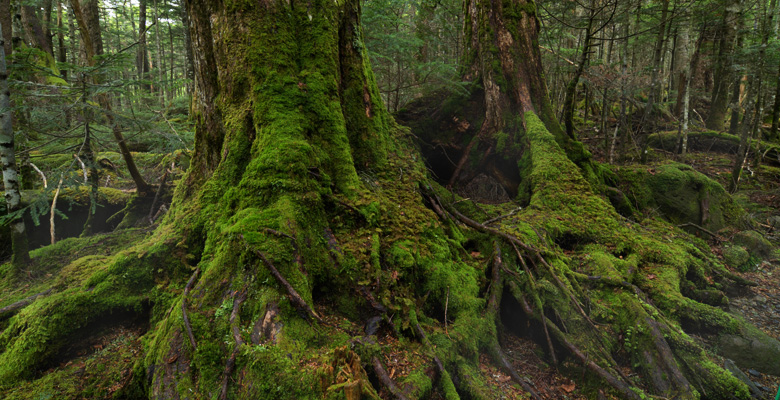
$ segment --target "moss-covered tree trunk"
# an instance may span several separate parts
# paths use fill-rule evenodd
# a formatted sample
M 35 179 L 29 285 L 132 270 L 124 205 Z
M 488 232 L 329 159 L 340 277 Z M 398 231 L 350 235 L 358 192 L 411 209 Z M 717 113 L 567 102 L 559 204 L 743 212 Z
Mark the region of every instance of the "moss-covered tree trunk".
M 485 112 L 477 121 L 466 121 L 474 126 L 455 139 L 462 144 L 454 171 L 448 179 L 448 186 L 465 186 L 479 174 L 487 173 L 498 182 L 511 194 L 515 194 L 520 184 L 520 177 L 514 162 L 506 163 L 507 160 L 516 160 L 518 133 L 524 130 L 523 114 L 529 111 L 535 113 L 555 136 L 558 141 L 578 163 L 586 163 L 589 156 L 574 139 L 573 131 L 567 136 L 559 124 L 547 96 L 547 89 L 543 74 L 538 39 L 540 24 L 536 14 L 536 6 L 533 1 L 517 0 L 500 2 L 483 0 L 466 0 L 464 4 L 465 17 L 464 32 L 464 80 L 475 82 L 476 94 Z
M 684 399 L 750 397 L 745 386 L 715 364 L 685 330 L 703 335 L 727 334 L 772 342 L 713 305 L 723 304 L 723 290 L 735 280 L 703 243 L 659 219 L 641 225 L 624 219 L 594 188 L 593 182 L 567 154 L 588 155 L 554 123 L 540 73 L 533 3 L 515 1 L 467 3 L 468 30 L 481 32 L 470 52 L 492 67 L 484 97 L 492 99 L 490 127 L 514 128 L 510 151 L 516 170 L 527 190 L 526 206 L 520 211 L 515 203 L 487 206 L 464 201 L 431 181 L 406 129 L 399 128 L 384 110 L 363 46 L 359 0 L 294 2 L 198 0 L 185 3 L 190 16 L 198 103 L 195 152 L 189 171 L 176 190 L 172 208 L 154 234 L 110 257 L 83 257 L 57 272 L 56 286 L 3 325 L 0 337 L 0 390 L 65 387 L 70 377 L 62 351 L 72 339 L 120 312 L 148 315 L 149 325 L 121 393 L 128 398 L 300 399 L 305 398 L 402 398 L 491 399 L 501 397 L 479 362 L 492 362 L 534 397 L 534 391 L 509 362 L 498 338 L 518 327 L 530 327 L 546 350 L 550 361 L 580 366 L 597 385 L 620 399 L 653 396 Z M 658 173 L 659 186 L 694 174 L 671 165 Z M 720 188 L 700 176 L 697 187 Z M 498 39 L 495 53 L 487 43 Z M 387 373 L 390 362 L 400 367 Z M 117 371 L 111 364 L 104 376 Z

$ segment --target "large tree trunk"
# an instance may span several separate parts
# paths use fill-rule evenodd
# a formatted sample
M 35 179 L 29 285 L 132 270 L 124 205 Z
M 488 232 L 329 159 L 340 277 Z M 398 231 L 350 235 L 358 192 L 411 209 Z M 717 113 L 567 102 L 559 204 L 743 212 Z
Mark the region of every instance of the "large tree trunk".
M 478 204 L 460 200 L 429 180 L 409 131 L 397 127 L 384 109 L 363 47 L 359 0 L 301 2 L 188 0 L 198 102 L 195 154 L 167 215 L 156 232 L 122 253 L 102 260 L 85 281 L 58 280 L 58 292 L 10 320 L 0 336 L 0 387 L 36 379 L 43 365 L 59 365 L 64 342 L 118 311 L 149 311 L 150 324 L 127 384 L 126 398 L 280 398 L 378 398 L 378 391 L 397 398 L 496 399 L 487 387 L 496 375 L 479 370 L 480 355 L 486 355 L 535 398 L 534 389 L 514 371 L 498 341 L 501 331 L 530 328 L 542 336 L 551 360 L 570 358 L 617 398 L 698 398 L 699 392 L 715 398 L 750 398 L 746 386 L 712 363 L 701 347 L 683 331 L 743 333 L 741 325 L 721 309 L 700 303 L 680 293 L 718 292 L 710 282 L 729 285 L 729 273 L 705 245 L 671 226 L 656 222 L 642 227 L 619 216 L 559 145 L 570 140 L 554 121 L 542 82 L 533 3 L 517 1 L 466 3 L 471 17 L 467 30 L 479 80 L 497 85 L 473 92 L 481 116 L 494 112 L 481 145 L 503 137 L 511 143 L 500 153 L 518 156 L 512 160 L 529 192 L 526 208 L 511 202 L 482 211 Z M 383 364 L 395 360 L 406 367 L 388 373 Z M 48 386 L 68 373 L 45 378 Z M 489 132 L 498 126 L 512 136 Z
M 512 196 L 517 195 L 521 175 L 512 161 L 517 157 L 515 142 L 517 133 L 525 129 L 524 113 L 533 112 L 540 118 L 569 156 L 582 166 L 589 168 L 589 156 L 575 139 L 573 131 L 566 134 L 558 122 L 549 101 L 541 63 L 541 58 L 538 41 L 539 22 L 536 17 L 536 5 L 531 1 L 513 1 L 500 3 L 482 0 L 466 0 L 464 8 L 466 15 L 464 38 L 464 79 L 478 84 L 475 96 L 480 99 L 483 114 L 477 117 L 482 121 L 481 125 L 463 131 L 460 136 L 452 139 L 460 143 L 458 162 L 447 180 L 450 187 L 466 187 L 476 178 L 486 174 L 496 181 Z M 587 43 L 583 53 L 583 60 L 587 59 Z M 470 125 L 473 121 L 465 121 Z

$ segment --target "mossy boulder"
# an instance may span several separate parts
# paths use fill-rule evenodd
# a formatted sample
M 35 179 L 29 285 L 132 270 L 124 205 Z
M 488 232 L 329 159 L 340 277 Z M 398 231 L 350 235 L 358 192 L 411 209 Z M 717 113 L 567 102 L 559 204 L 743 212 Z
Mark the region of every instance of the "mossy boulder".
M 750 259 L 750 255 L 744 247 L 736 245 L 730 245 L 726 246 L 723 252 L 724 260 L 728 266 L 742 270 L 745 270 L 748 265 Z
M 748 253 L 764 259 L 771 257 L 776 248 L 762 235 L 758 231 L 749 230 L 747 231 L 738 232 L 733 239 L 734 244 L 743 246 Z
M 745 324 L 743 331 L 740 335 L 728 334 L 722 334 L 718 339 L 719 354 L 731 359 L 739 366 L 744 369 L 751 368 L 770 375 L 780 376 L 780 343 L 760 331 L 751 325 Z
M 627 196 L 639 210 L 648 211 L 657 210 L 668 220 L 675 224 L 693 223 L 712 231 L 716 231 L 736 222 L 745 213 L 719 183 L 696 171 L 690 166 L 674 162 L 666 162 L 650 166 L 633 166 L 616 168 L 615 172 Z

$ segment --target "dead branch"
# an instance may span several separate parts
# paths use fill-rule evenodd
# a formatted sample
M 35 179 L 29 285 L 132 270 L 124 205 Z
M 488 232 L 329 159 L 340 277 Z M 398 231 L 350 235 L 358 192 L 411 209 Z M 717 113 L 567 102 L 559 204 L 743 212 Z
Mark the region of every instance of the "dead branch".
M 78 161 L 82 168 L 84 180 L 84 184 L 88 184 L 88 175 L 87 168 L 85 164 L 77 154 L 73 154 L 73 157 Z
M 44 296 L 50 293 L 53 290 L 50 288 L 45 291 L 38 293 L 18 301 L 0 309 L 0 318 L 5 317 L 7 313 L 8 316 L 17 311 L 22 309 L 33 302 L 39 297 Z
M 48 184 L 47 179 L 44 173 L 34 164 L 30 162 L 29 164 L 41 177 L 43 182 L 44 188 L 48 188 Z
M 688 227 L 693 227 L 705 233 L 706 233 L 718 241 L 721 241 L 721 237 L 711 231 L 696 224 L 688 222 L 689 223 L 684 223 L 676 226 L 679 228 Z
M 544 313 L 544 308 L 538 296 L 536 288 L 536 283 L 533 275 L 518 248 L 513 243 L 513 247 L 518 257 L 520 263 L 523 267 L 524 271 L 528 277 L 530 283 L 535 294 L 535 298 L 541 319 L 546 317 Z M 557 365 L 558 361 L 550 335 L 546 325 L 542 324 L 546 339 L 546 340 L 551 357 L 554 364 Z
M 499 216 L 488 220 L 481 224 L 486 226 L 503 219 L 510 217 L 514 215 L 518 212 L 522 210 L 522 207 L 517 207 L 509 213 L 504 215 Z
M 166 170 L 161 178 L 159 186 L 155 194 L 155 196 L 152 202 L 149 213 L 148 218 L 150 225 L 153 224 L 154 218 L 153 214 L 158 201 L 164 189 L 170 170 L 166 169 Z
M 51 244 L 55 244 L 56 240 L 55 229 L 55 213 L 57 200 L 60 192 L 63 181 L 63 175 L 61 174 L 58 185 L 53 198 L 51 207 L 50 212 L 50 232 Z

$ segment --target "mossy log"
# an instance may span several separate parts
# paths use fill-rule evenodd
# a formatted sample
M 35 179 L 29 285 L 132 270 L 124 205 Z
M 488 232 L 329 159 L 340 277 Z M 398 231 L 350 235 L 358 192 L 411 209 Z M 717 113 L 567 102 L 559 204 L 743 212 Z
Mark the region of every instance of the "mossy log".
M 384 383 L 399 398 L 491 399 L 496 395 L 478 364 L 481 354 L 492 355 L 495 364 L 523 377 L 503 360 L 499 336 L 522 320 L 547 329 L 551 355 L 578 364 L 595 385 L 583 388 L 590 396 L 606 385 L 614 396 L 629 398 L 749 399 L 748 387 L 710 360 L 710 354 L 688 334 L 708 335 L 718 331 L 745 337 L 757 335 L 725 311 L 684 296 L 682 289 L 713 290 L 736 284 L 706 244 L 664 221 L 649 219 L 640 224 L 623 219 L 592 187 L 600 185 L 584 167 L 575 163 L 534 111 L 525 112 L 517 141 L 525 204 L 519 212 L 517 204 L 485 205 L 463 200 L 431 181 L 408 131 L 397 126 L 382 105 L 363 48 L 358 0 L 298 2 L 187 1 L 196 53 L 198 109 L 196 149 L 188 174 L 177 188 L 171 209 L 153 234 L 108 257 L 76 261 L 57 273 L 64 275 L 57 291 L 35 301 L 7 321 L 0 336 L 0 390 L 6 398 L 34 398 L 53 393 L 56 398 L 79 398 L 80 377 L 60 354 L 67 343 L 113 313 L 134 312 L 150 320 L 137 355 L 108 369 L 103 378 L 129 367 L 133 375 L 114 396 L 129 398 L 377 399 L 382 372 L 370 372 L 389 353 L 413 367 Z M 382 314 L 371 341 L 362 339 L 364 321 Z M 82 280 L 65 279 L 87 261 L 90 267 Z M 487 272 L 482 254 L 495 254 L 494 271 Z M 435 380 L 424 371 L 429 367 L 439 370 Z M 499 217 L 489 228 L 477 222 Z M 671 379 L 656 380 L 658 368 Z

